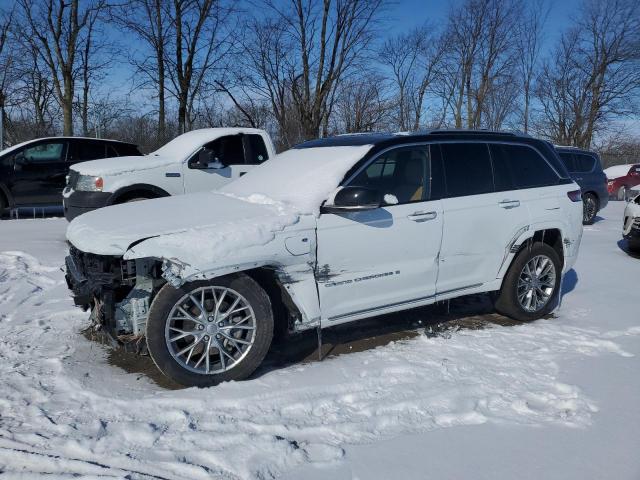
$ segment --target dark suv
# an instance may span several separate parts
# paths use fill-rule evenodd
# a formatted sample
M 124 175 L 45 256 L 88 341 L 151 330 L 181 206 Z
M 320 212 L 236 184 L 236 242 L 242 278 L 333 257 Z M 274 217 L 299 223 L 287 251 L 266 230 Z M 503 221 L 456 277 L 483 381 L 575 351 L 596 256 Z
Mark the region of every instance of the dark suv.
M 579 185 L 581 189 L 584 209 L 583 220 L 584 224 L 589 225 L 593 223 L 597 213 L 607 205 L 609 197 L 607 186 L 607 178 L 602 169 L 601 161 L 596 153 L 587 150 L 571 147 L 556 146 L 557 151 L 574 181 Z
M 6 149 L 0 153 L 0 215 L 8 208 L 54 206 L 62 208 L 62 199 L 61 194 L 71 165 L 83 161 L 112 157 L 140 155 L 138 148 L 132 144 L 112 140 L 71 137 L 55 137 L 38 139 L 22 143 Z

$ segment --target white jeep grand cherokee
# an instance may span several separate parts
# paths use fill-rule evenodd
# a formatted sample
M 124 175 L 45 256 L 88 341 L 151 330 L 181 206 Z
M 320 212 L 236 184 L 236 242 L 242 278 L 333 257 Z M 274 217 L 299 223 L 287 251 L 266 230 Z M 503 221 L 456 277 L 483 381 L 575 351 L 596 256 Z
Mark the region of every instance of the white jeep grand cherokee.
M 159 149 L 147 155 L 132 156 L 95 160 L 75 164 L 71 167 L 63 194 L 64 216 L 70 221 L 79 215 L 104 206 L 194 192 L 213 190 L 240 177 L 256 165 L 260 164 L 275 155 L 274 147 L 268 134 L 263 130 L 248 128 L 207 128 L 188 132 L 177 137 Z
M 276 330 L 298 331 L 329 326 L 478 292 L 496 292 L 495 310 L 519 320 L 534 320 L 549 313 L 557 303 L 562 273 L 574 265 L 582 234 L 582 206 L 579 187 L 571 180 L 552 145 L 543 141 L 510 133 L 436 131 L 406 136 L 380 135 L 343 136 L 307 142 L 274 158 L 217 191 L 108 207 L 82 216 L 71 223 L 66 236 L 72 245 L 67 261 L 67 279 L 77 304 L 92 310 L 92 321 L 121 342 L 145 340 L 151 357 L 163 373 L 183 385 L 206 386 L 249 376 L 264 359 Z

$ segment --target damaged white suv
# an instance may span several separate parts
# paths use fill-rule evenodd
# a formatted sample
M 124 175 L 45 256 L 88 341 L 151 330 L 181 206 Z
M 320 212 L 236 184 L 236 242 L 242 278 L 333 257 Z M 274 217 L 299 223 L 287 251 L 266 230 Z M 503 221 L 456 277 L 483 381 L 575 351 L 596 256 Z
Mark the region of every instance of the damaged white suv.
M 570 178 L 551 144 L 518 134 L 464 131 L 435 131 L 411 135 L 355 135 L 310 141 L 279 155 L 217 191 L 112 206 L 83 215 L 71 223 L 66 235 L 72 246 L 67 261 L 67 279 L 77 304 L 92 310 L 92 321 L 119 341 L 145 343 L 152 358 L 163 374 L 186 386 L 206 386 L 249 376 L 265 358 L 275 331 L 321 328 L 473 293 L 496 292 L 496 310 L 519 320 L 534 320 L 550 312 L 557 302 L 562 274 L 574 264 L 582 236 L 582 206 L 579 188 Z

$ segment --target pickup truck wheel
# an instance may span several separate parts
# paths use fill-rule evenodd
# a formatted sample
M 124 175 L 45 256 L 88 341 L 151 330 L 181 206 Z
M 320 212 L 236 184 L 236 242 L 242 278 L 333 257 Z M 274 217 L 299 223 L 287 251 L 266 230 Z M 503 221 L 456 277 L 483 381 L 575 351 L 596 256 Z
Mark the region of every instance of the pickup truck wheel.
M 208 387 L 224 381 L 245 379 L 254 372 L 264 359 L 271 344 L 274 325 L 271 303 L 266 293 L 257 282 L 243 274 L 234 274 L 207 281 L 189 282 L 177 289 L 168 284 L 162 287 L 151 305 L 146 330 L 148 350 L 157 367 L 168 377 L 185 386 Z
M 513 261 L 503 281 L 502 288 L 495 303 L 496 310 L 502 314 L 520 321 L 530 321 L 538 319 L 549 313 L 555 305 L 559 290 L 561 278 L 561 263 L 557 253 L 553 248 L 546 244 L 537 242 L 529 248 L 525 247 L 519 252 Z
M 594 221 L 598 211 L 598 200 L 594 194 L 590 193 L 586 193 L 583 197 L 583 225 L 591 225 Z

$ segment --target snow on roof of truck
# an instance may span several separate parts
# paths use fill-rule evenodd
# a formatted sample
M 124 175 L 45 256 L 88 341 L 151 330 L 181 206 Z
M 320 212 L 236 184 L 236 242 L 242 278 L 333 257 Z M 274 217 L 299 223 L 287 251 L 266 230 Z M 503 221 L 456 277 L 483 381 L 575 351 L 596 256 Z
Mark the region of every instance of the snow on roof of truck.
M 251 128 L 204 128 L 190 131 L 182 134 L 148 155 L 155 156 L 164 156 L 168 157 L 183 156 L 194 152 L 204 144 L 214 140 L 219 137 L 227 135 L 233 135 L 241 133 L 248 133 L 263 134 L 263 130 Z

